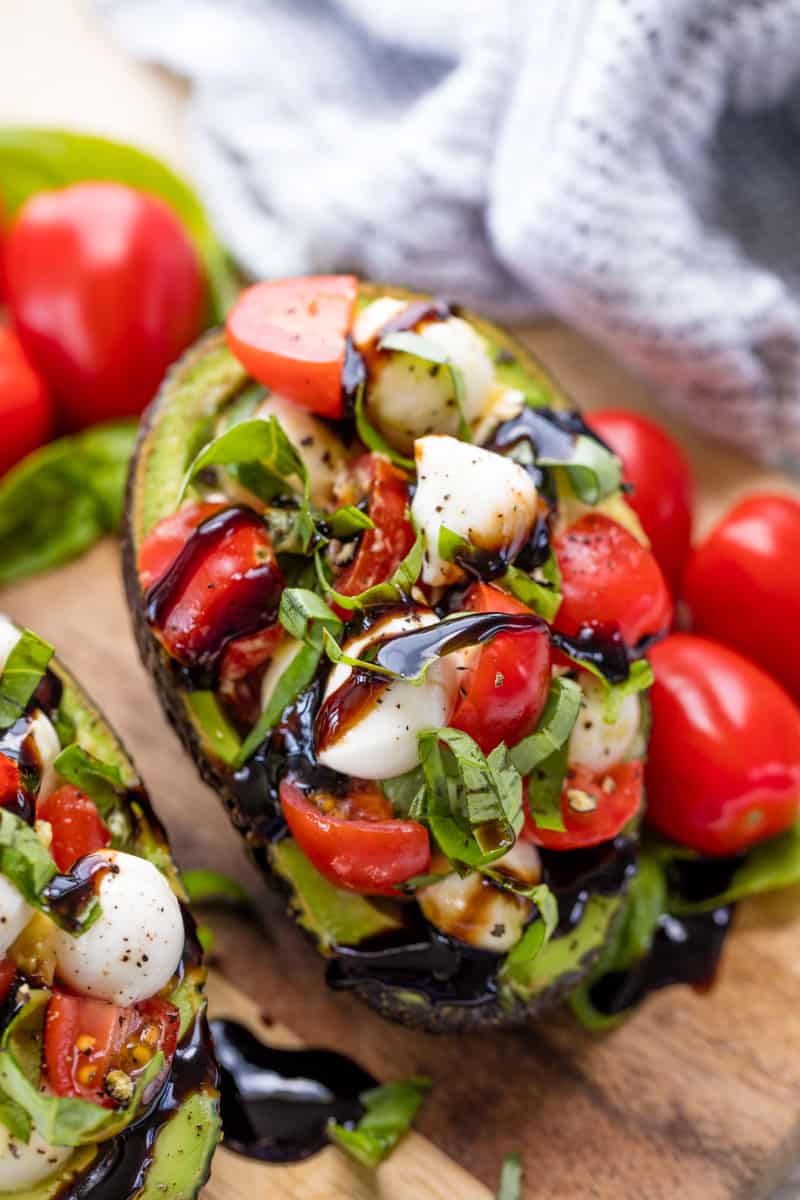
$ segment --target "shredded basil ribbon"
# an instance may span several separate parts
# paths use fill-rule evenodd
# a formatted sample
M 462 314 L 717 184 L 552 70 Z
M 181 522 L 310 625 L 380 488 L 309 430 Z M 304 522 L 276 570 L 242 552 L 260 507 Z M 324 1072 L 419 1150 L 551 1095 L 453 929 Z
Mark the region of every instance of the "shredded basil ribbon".
M 388 1155 L 410 1127 L 432 1084 L 428 1077 L 416 1077 L 409 1080 L 387 1084 L 364 1092 L 358 1098 L 366 1111 L 354 1129 L 331 1121 L 326 1129 L 329 1139 L 362 1164 L 371 1168 L 377 1167 Z
M 0 730 L 7 730 L 21 717 L 46 671 L 55 648 L 27 628 L 12 648 L 0 675 Z

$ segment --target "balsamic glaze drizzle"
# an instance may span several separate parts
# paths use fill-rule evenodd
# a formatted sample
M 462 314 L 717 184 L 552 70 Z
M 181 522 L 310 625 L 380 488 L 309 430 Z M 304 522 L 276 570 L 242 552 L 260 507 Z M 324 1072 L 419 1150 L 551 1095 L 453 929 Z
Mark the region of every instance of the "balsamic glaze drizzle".
M 355 1125 L 364 1113 L 359 1094 L 376 1086 L 376 1080 L 349 1058 L 335 1052 L 313 1049 L 291 1050 L 268 1046 L 243 1026 L 231 1020 L 213 1020 L 211 1030 L 219 1066 L 224 1145 L 235 1152 L 267 1162 L 282 1163 L 301 1161 L 322 1149 L 328 1142 L 326 1131 L 329 1120 L 350 1126 Z

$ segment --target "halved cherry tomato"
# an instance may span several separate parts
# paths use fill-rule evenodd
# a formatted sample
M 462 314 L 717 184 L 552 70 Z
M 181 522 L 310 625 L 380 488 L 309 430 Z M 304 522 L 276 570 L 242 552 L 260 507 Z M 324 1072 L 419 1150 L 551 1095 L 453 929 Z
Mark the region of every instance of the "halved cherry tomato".
M 12 330 L 0 326 L 0 474 L 6 472 L 21 459 L 44 443 L 52 433 L 54 422 L 54 406 L 47 385 L 26 354 L 18 337 Z
M 365 492 L 369 495 L 368 514 L 375 527 L 364 531 L 354 560 L 340 575 L 335 584 L 336 590 L 345 595 L 354 595 L 388 579 L 414 544 L 414 531 L 408 516 L 408 481 L 406 475 L 380 454 L 369 454 L 361 457 L 351 468 L 363 483 Z
M 119 1069 L 130 1075 L 142 1069 L 160 1049 L 168 1063 L 175 1054 L 180 1018 L 178 1010 L 167 1002 L 156 997 L 135 1007 L 126 1008 L 95 999 L 76 996 L 55 989 L 47 1006 L 44 1033 L 44 1066 L 48 1084 L 58 1096 L 89 1100 L 109 1108 L 116 1107 L 115 1101 L 106 1089 L 105 1080 L 110 1070 Z
M 232 519 L 227 524 L 223 521 L 225 505 L 193 504 L 164 519 L 146 536 L 139 553 L 139 575 L 145 589 L 163 581 L 174 568 L 178 572 L 150 619 L 155 632 L 171 656 L 187 665 L 211 665 L 232 641 L 233 635 L 239 629 L 243 638 L 275 624 L 283 579 L 267 528 L 255 512 L 227 507 Z M 181 556 L 188 550 L 191 536 L 203 524 L 207 541 L 193 542 L 193 552 L 184 561 Z M 216 531 L 211 523 L 216 516 L 221 520 Z
M 270 389 L 323 416 L 336 418 L 343 415 L 342 373 L 346 354 L 346 338 L 352 326 L 358 293 L 358 282 L 354 276 L 314 276 L 260 283 L 248 289 L 241 295 L 228 316 L 226 334 L 230 349 L 253 377 Z
M 111 845 L 111 835 L 91 798 L 70 783 L 59 788 L 37 804 L 37 818 L 49 823 L 52 830 L 51 853 L 60 871 L 68 872 L 80 857 Z
M 656 680 L 650 694 L 654 721 L 647 761 L 647 820 L 663 834 L 707 855 L 732 855 L 788 829 L 800 811 L 800 712 L 784 690 L 756 665 L 729 648 L 705 638 L 676 633 L 649 653 Z
M 394 818 L 390 803 L 375 785 L 353 781 L 345 798 L 324 794 L 307 794 L 287 777 L 280 784 L 281 806 L 293 838 L 319 872 L 337 886 L 366 894 L 398 895 L 394 886 L 415 875 L 427 872 L 430 861 L 430 849 L 427 831 L 419 822 Z
M 0 754 L 0 805 L 15 801 L 22 784 L 21 772 L 17 762 L 4 754 Z
M 4 1002 L 10 991 L 16 977 L 17 971 L 17 966 L 13 959 L 6 957 L 0 959 L 0 1005 Z
M 773 675 L 800 701 L 800 499 L 788 495 L 760 494 L 747 497 L 734 506 L 690 556 L 684 579 L 684 596 L 688 604 L 694 630 L 730 645 Z
M 551 659 L 549 639 L 543 631 L 499 634 L 488 644 L 476 650 L 459 676 L 459 699 L 449 725 L 468 733 L 487 754 L 501 742 L 512 747 L 534 728 L 544 706 L 549 688 Z M 463 609 L 476 612 L 529 613 L 529 609 L 515 598 L 488 584 L 479 583 L 472 586 L 464 598 Z
M 538 827 L 527 803 L 524 834 L 527 839 L 544 848 L 556 850 L 569 850 L 592 846 L 613 839 L 641 808 L 643 793 L 644 764 L 639 760 L 619 764 L 599 774 L 581 766 L 568 768 L 561 796 L 561 812 L 566 831 L 555 831 Z M 535 777 L 526 782 L 528 787 L 535 787 Z
M 254 724 L 261 712 L 261 668 L 270 660 L 283 636 L 283 627 L 278 622 L 251 635 L 235 639 L 226 646 L 220 662 L 218 692 L 242 721 L 248 725 Z
M 653 553 L 675 596 L 690 547 L 694 485 L 689 465 L 680 447 L 659 425 L 639 414 L 624 410 L 610 409 L 591 413 L 587 417 L 588 424 L 622 460 L 624 479 L 633 485 L 633 492 L 626 499 L 637 514 L 650 541 Z
M 9 306 L 14 324 L 28 354 L 56 393 L 71 428 L 140 412 L 154 395 L 166 369 L 201 331 L 206 286 L 197 253 L 175 212 L 159 198 L 119 183 L 90 181 L 33 195 L 20 210 L 8 234 L 5 257 Z
M 561 573 L 563 600 L 554 623 L 556 629 L 567 634 L 576 634 L 582 626 L 617 622 L 624 641 L 630 646 L 636 646 L 642 639 L 667 632 L 672 621 L 673 607 L 668 587 L 654 556 L 618 523 L 602 513 L 588 513 L 556 539 L 553 546 Z

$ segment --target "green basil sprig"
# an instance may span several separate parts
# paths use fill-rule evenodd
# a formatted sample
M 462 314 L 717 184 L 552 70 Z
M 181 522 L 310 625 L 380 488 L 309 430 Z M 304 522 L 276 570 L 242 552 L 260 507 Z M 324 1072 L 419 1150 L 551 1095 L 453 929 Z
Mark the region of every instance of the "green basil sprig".
M 299 483 L 302 498 L 299 514 L 301 544 L 305 551 L 310 545 L 314 534 L 314 523 L 311 512 L 309 493 L 310 483 L 307 468 L 275 416 L 271 415 L 265 419 L 256 418 L 240 422 L 210 441 L 196 456 L 185 473 L 178 500 L 179 504 L 195 476 L 204 468 L 210 466 L 236 466 L 241 474 L 242 467 L 249 464 L 259 472 L 259 479 L 243 479 L 247 486 L 253 485 L 266 500 L 281 490 L 297 491 Z M 262 495 L 265 489 L 270 496 Z
M 27 628 L 11 650 L 0 675 L 0 730 L 7 730 L 21 717 L 43 676 L 54 653 L 54 647 Z
M 212 322 L 222 321 L 238 290 L 238 281 L 224 250 L 214 234 L 201 204 L 188 184 L 178 175 L 153 156 L 131 146 L 103 138 L 61 130 L 18 127 L 0 128 L 0 181 L 6 216 L 11 216 L 36 191 L 63 187 L 84 180 L 108 180 L 126 184 L 158 196 L 172 208 L 181 220 L 203 263 L 208 284 Z
M 120 523 L 128 465 L 136 439 L 137 425 L 130 421 L 98 425 L 81 433 L 56 440 L 26 457 L 0 479 L 0 585 L 12 583 L 80 556 L 104 534 L 116 531 Z
M 46 1094 L 40 1091 L 42 1042 L 45 1011 L 51 995 L 47 990 L 35 990 L 19 1012 L 12 1018 L 0 1041 L 0 1090 L 14 1104 L 24 1110 L 44 1141 L 54 1145 L 78 1146 L 106 1139 L 118 1133 L 130 1124 L 141 1105 L 143 1094 L 148 1086 L 164 1068 L 164 1055 L 159 1051 L 138 1077 L 132 1098 L 124 1108 L 116 1110 L 108 1109 L 89 1101 Z
M 427 364 L 436 369 L 443 367 L 448 371 L 452 382 L 453 402 L 457 407 L 459 415 L 458 437 L 462 440 L 468 442 L 472 440 L 470 428 L 465 416 L 464 407 L 465 386 L 462 371 L 447 354 L 425 336 L 412 331 L 398 331 L 382 337 L 378 349 L 394 351 Z
M 78 788 L 93 800 L 102 816 L 106 817 L 116 806 L 118 794 L 124 791 L 124 782 L 119 768 L 101 761 L 77 744 L 73 744 L 62 750 L 55 760 L 53 765 L 56 772 L 64 779 Z
M 416 1077 L 408 1080 L 388 1084 L 363 1092 L 359 1098 L 366 1111 L 354 1129 L 331 1121 L 326 1129 L 329 1139 L 366 1167 L 375 1168 L 386 1158 L 410 1127 L 432 1085 L 428 1077 Z

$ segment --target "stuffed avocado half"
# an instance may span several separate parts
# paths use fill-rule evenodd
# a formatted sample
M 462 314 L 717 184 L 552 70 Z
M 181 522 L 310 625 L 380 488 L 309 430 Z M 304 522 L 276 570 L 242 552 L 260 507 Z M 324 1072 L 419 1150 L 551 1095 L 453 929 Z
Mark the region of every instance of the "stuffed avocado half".
M 220 1130 L 216 1069 L 206 1023 L 202 956 L 166 838 L 124 748 L 89 699 L 44 641 L 0 616 L 0 1094 L 0 1195 L 25 1200 L 193 1198 L 205 1182 Z
M 575 989 L 611 936 L 636 868 L 648 723 L 646 646 L 671 623 L 669 593 L 622 490 L 620 466 L 526 350 L 493 325 L 439 300 L 340 276 L 258 285 L 242 295 L 222 332 L 204 338 L 175 366 L 145 418 L 129 480 L 123 570 L 138 643 L 170 720 L 264 867 L 286 890 L 290 910 L 329 961 L 328 982 L 354 990 L 385 1014 L 424 1028 L 449 1029 L 516 1022 Z

